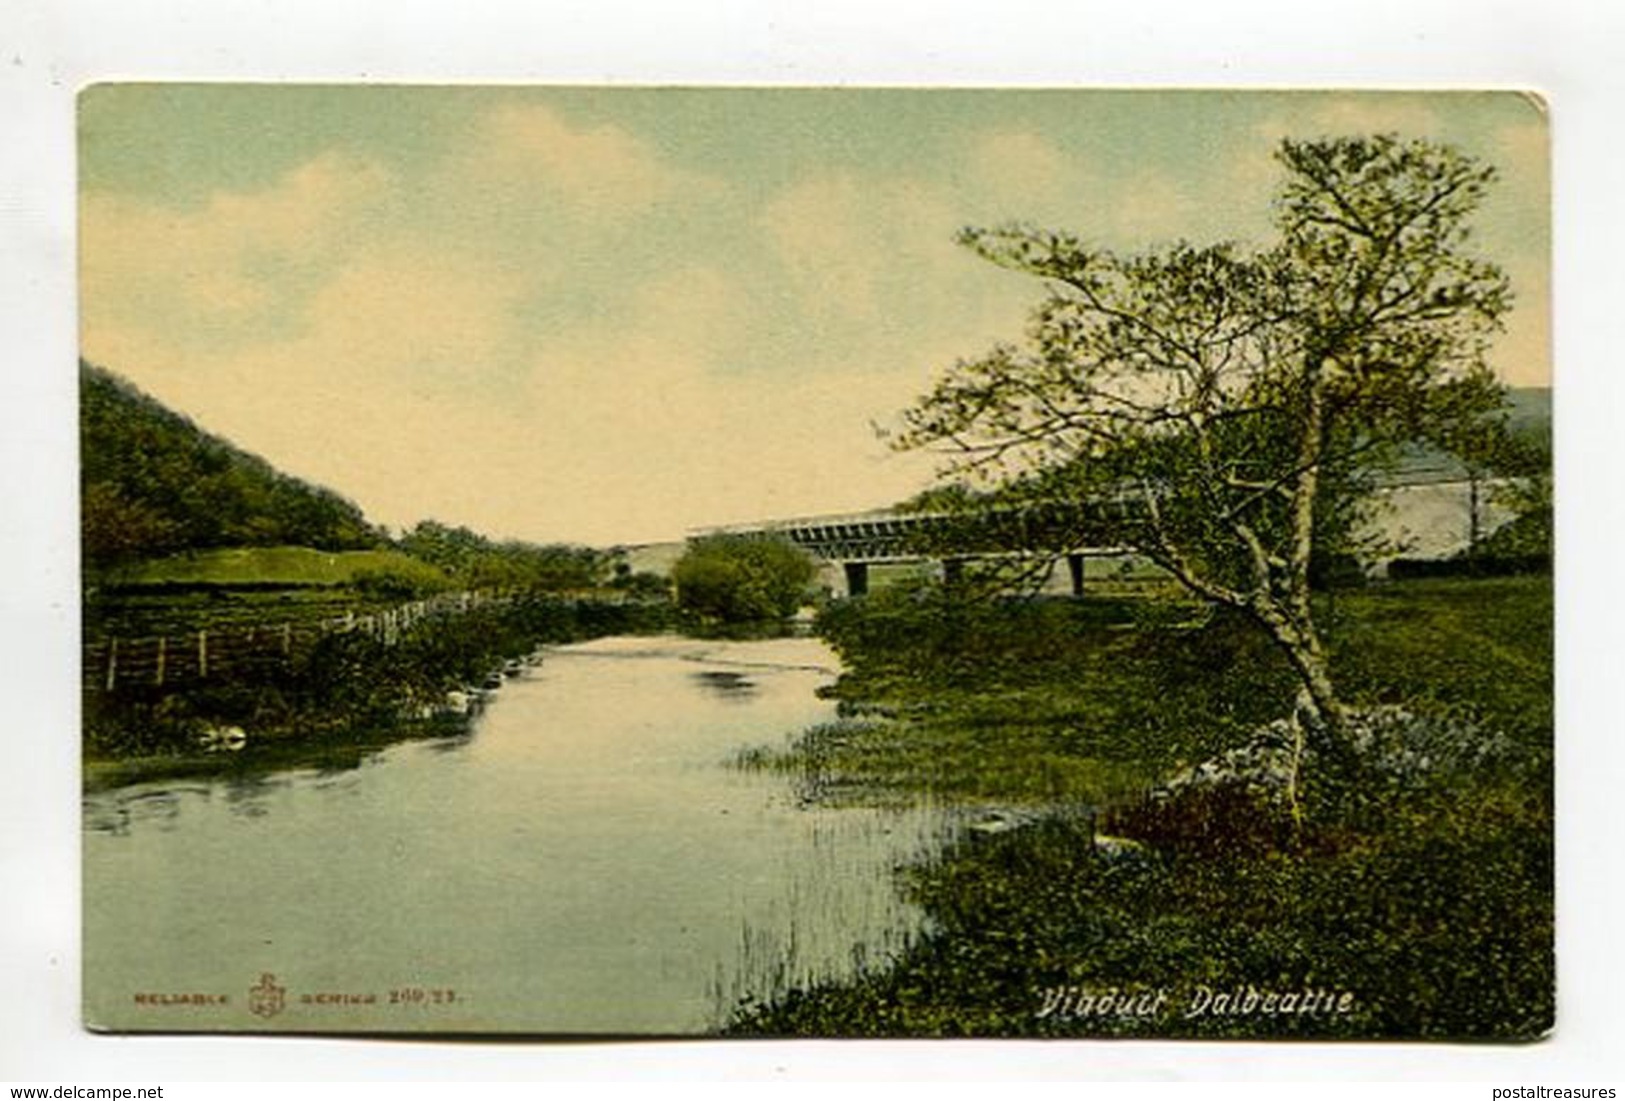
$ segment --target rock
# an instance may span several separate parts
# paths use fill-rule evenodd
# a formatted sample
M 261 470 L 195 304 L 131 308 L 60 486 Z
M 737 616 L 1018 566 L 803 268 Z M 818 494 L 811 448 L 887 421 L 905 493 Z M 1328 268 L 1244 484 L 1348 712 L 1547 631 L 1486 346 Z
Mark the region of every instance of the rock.
M 1511 748 L 1505 736 L 1486 732 L 1471 723 L 1416 714 L 1400 706 L 1385 705 L 1349 711 L 1348 720 L 1351 742 L 1356 756 L 1377 776 L 1399 784 L 1418 782 L 1438 774 L 1473 769 Z M 1182 795 L 1230 789 L 1268 800 L 1283 799 L 1294 774 L 1293 763 L 1299 721 L 1296 716 L 1274 721 L 1258 729 L 1250 742 L 1178 771 L 1149 793 L 1152 803 L 1165 803 Z M 1312 769 L 1316 754 L 1312 745 L 1305 742 L 1302 764 Z
M 1094 850 L 1096 854 L 1108 859 L 1135 859 L 1143 857 L 1147 851 L 1147 846 L 1141 842 L 1129 838 L 1107 835 L 1096 835 L 1094 839 Z
M 198 738 L 199 745 L 207 752 L 240 751 L 245 747 L 248 739 L 246 732 L 239 726 L 208 726 Z
M 970 833 L 982 836 L 991 836 L 1009 832 L 1029 823 L 1032 819 L 1031 815 L 1009 810 L 992 810 L 965 827 Z

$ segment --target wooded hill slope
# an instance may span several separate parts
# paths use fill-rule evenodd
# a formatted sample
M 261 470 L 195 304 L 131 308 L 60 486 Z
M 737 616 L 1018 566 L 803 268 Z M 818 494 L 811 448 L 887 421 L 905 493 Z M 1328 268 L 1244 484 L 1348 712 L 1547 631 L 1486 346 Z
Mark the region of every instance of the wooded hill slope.
M 337 494 L 277 471 L 269 463 L 204 430 L 107 370 L 80 361 L 80 425 L 82 544 L 87 570 L 183 551 L 231 546 L 299 545 L 334 550 L 375 547 L 386 541 L 355 505 Z

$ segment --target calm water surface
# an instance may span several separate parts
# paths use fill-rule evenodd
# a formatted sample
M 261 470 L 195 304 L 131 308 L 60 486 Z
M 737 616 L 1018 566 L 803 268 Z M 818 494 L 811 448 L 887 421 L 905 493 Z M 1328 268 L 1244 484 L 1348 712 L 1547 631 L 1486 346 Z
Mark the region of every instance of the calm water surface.
M 893 869 L 939 845 L 953 826 L 945 812 L 803 807 L 787 778 L 728 767 L 739 748 L 782 742 L 834 712 L 814 691 L 834 677 L 835 657 L 814 639 L 737 642 L 617 638 L 558 649 L 498 693 L 467 737 L 396 745 L 349 772 L 289 771 L 256 778 L 140 784 L 86 796 L 84 845 L 86 1020 L 111 1027 L 682 1033 L 712 1028 L 736 1000 L 885 959 L 920 929 L 922 916 L 896 894 Z M 252 1014 L 250 990 L 267 973 L 282 992 L 271 1015 Z M 182 994 L 226 998 L 224 1004 L 191 1004 Z

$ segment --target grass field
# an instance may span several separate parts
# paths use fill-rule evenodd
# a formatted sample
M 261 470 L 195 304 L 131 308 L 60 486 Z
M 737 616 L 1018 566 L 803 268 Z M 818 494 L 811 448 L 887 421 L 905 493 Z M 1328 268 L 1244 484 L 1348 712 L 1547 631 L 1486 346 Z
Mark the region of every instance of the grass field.
M 308 547 L 283 546 L 279 547 L 243 547 L 194 552 L 143 562 L 126 568 L 108 579 L 118 586 L 152 586 L 168 584 L 186 584 L 280 586 L 343 586 L 369 574 L 395 574 L 444 584 L 446 580 L 435 568 L 395 550 L 326 551 Z
M 1196 628 L 1174 615 L 1160 623 L 1131 601 L 1057 602 L 951 609 L 883 599 L 837 607 L 824 626 L 850 670 L 837 688 L 847 717 L 809 732 L 791 753 L 756 755 L 744 763 L 798 775 L 809 799 L 881 802 L 927 797 L 1033 808 L 1033 824 L 967 840 L 906 876 L 907 890 L 930 914 L 933 931 L 895 961 L 854 981 L 793 992 L 771 1005 L 741 1005 L 736 1031 L 788 1035 L 989 1035 L 1532 1039 L 1550 1027 L 1554 1003 L 1552 845 L 1552 591 L 1550 577 L 1396 583 L 1343 594 L 1322 611 L 1341 691 L 1353 704 L 1396 703 L 1501 748 L 1470 768 L 1441 769 L 1405 786 L 1375 786 L 1317 804 L 1294 842 L 1254 827 L 1264 807 L 1183 823 L 1135 807 L 1136 794 L 1177 768 L 1238 744 L 1285 711 L 1293 686 L 1280 656 L 1247 624 L 1221 615 Z M 1204 991 L 1310 988 L 1350 994 L 1351 1013 L 1278 1016 L 1179 1013 Z M 1081 996 L 1110 992 L 1168 995 L 1165 1011 L 1150 1015 L 1078 1013 Z M 1127 857 L 1096 847 L 1093 808 L 1129 807 L 1107 821 L 1144 842 Z
M 102 577 L 86 593 L 84 620 L 87 640 L 146 638 L 190 632 L 304 623 L 388 606 L 450 587 L 450 580 L 437 569 L 396 550 L 328 551 L 305 547 L 230 548 L 196 552 L 143 562 Z

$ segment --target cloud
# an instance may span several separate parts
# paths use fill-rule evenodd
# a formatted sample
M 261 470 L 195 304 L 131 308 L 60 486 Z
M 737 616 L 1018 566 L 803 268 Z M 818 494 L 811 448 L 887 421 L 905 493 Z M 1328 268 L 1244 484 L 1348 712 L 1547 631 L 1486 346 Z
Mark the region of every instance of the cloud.
M 728 436 L 739 394 L 758 390 L 708 376 L 743 326 L 747 288 L 723 267 L 664 248 L 587 274 L 571 240 L 599 241 L 581 227 L 579 214 L 613 219 L 646 204 L 714 197 L 705 180 L 664 166 L 645 145 L 616 128 L 575 129 L 547 111 L 504 108 L 488 113 L 470 135 L 400 186 L 367 162 L 324 154 L 253 192 L 217 194 L 196 209 L 179 211 L 118 196 L 85 197 L 85 351 L 206 425 L 295 474 L 353 494 L 376 520 L 402 526 L 429 514 L 499 534 L 606 540 L 640 528 L 679 534 L 688 515 L 707 515 L 704 482 L 687 477 L 695 431 Z M 531 224 L 555 236 L 512 243 L 469 234 L 460 211 L 485 200 L 492 227 L 517 224 L 533 211 L 538 189 L 565 205 Z M 759 393 L 748 415 L 765 424 L 772 394 Z M 253 324 L 274 311 L 281 321 L 274 329 Z M 442 219 L 437 204 L 461 199 Z M 483 193 L 465 184 L 502 184 Z
M 1519 166 L 1545 175 L 1549 163 L 1550 145 L 1550 133 L 1546 117 L 1543 112 L 1539 117 L 1504 125 L 1494 130 L 1491 140 L 1497 159 L 1500 163 Z
M 80 210 L 81 303 L 87 329 L 93 331 L 109 320 L 145 317 L 155 323 L 171 322 L 173 313 L 226 324 L 276 305 L 281 289 L 273 272 L 292 266 L 310 267 L 346 245 L 350 220 L 386 195 L 392 183 L 387 173 L 374 162 L 330 152 L 294 168 L 266 188 L 248 192 L 220 192 L 196 210 L 175 209 L 118 196 L 86 192 Z
M 375 202 L 391 182 L 388 172 L 373 161 L 330 151 L 292 169 L 271 188 L 255 193 L 221 193 L 212 200 L 205 212 L 205 220 L 214 232 L 230 236 L 240 247 L 285 252 L 289 250 L 307 251 L 333 225 L 366 203 Z
M 514 432 L 508 411 L 526 351 L 514 314 L 526 287 L 521 275 L 454 251 L 395 243 L 362 250 L 305 296 L 289 332 L 222 348 L 200 343 L 195 333 L 116 324 L 86 334 L 86 355 L 126 375 L 167 403 L 289 472 L 355 496 L 376 520 L 400 525 L 421 518 L 424 500 L 455 509 L 460 497 L 481 492 L 483 461 L 516 462 L 523 458 L 523 433 Z
M 1284 136 L 1304 139 L 1394 132 L 1404 138 L 1437 137 L 1443 128 L 1443 117 L 1432 107 L 1415 96 L 1372 94 L 1368 95 L 1283 97 L 1282 109 L 1261 120 L 1253 129 L 1254 134 L 1272 149 Z
M 1498 127 L 1489 137 L 1490 158 L 1500 171 L 1500 179 L 1485 201 L 1484 215 L 1486 248 L 1504 263 L 1514 291 L 1514 308 L 1506 321 L 1507 331 L 1494 356 L 1499 371 L 1514 385 L 1550 385 L 1552 380 L 1552 284 L 1550 230 L 1551 189 L 1549 131 L 1543 115 Z
M 780 267 L 778 272 L 806 318 L 819 329 L 857 324 L 883 328 L 891 322 L 895 311 L 920 308 L 919 290 L 962 266 L 963 257 L 951 239 L 963 220 L 963 210 L 938 189 L 909 179 L 836 173 L 812 177 L 788 187 L 767 201 L 756 221 Z
M 1122 159 L 1103 149 L 1095 151 L 1094 164 L 1067 152 L 1048 139 L 1030 131 L 1017 130 L 980 134 L 967 155 L 974 188 L 971 200 L 979 210 L 993 211 L 992 223 L 1016 220 L 1079 232 L 1087 239 L 1130 251 L 1179 238 L 1208 239 L 1216 225 L 1228 223 L 1235 206 L 1194 156 L 1181 173 Z
M 86 351 L 164 400 L 292 473 L 352 494 L 375 520 L 401 526 L 429 515 L 503 536 L 606 540 L 679 535 L 689 525 L 867 505 L 917 490 L 929 459 L 890 457 L 869 428 L 907 404 L 934 369 L 1016 325 L 981 281 L 1000 276 L 951 243 L 965 212 L 951 188 L 881 173 L 817 171 L 750 207 L 732 206 L 726 188 L 664 160 L 653 145 L 616 126 L 583 126 L 550 109 L 505 105 L 481 114 L 412 172 L 400 164 L 396 178 L 362 159 L 322 154 L 253 192 L 221 192 L 190 212 L 98 196 L 87 197 L 87 299 Z M 1020 140 L 1005 152 L 1036 168 L 1043 152 Z M 165 245 L 182 243 L 180 264 Z
M 877 225 L 871 202 L 852 175 L 837 175 L 800 182 L 771 199 L 757 220 L 809 314 L 834 319 L 863 321 L 872 319 L 880 307 L 874 287 L 880 271 L 885 228 Z
M 1206 227 L 1210 223 L 1201 217 L 1202 205 L 1177 183 L 1164 176 L 1143 176 L 1134 179 L 1122 189 L 1121 198 L 1109 208 L 1107 222 L 1120 240 L 1139 243 L 1164 242 L 1182 237 L 1207 236 Z
M 945 131 L 940 156 L 892 163 L 794 157 L 795 143 L 703 170 L 687 168 L 632 125 L 601 124 L 506 94 L 477 104 L 460 128 L 391 151 L 388 171 L 369 158 L 332 152 L 310 157 L 260 188 L 226 190 L 185 209 L 90 191 L 83 201 L 86 354 L 289 471 L 353 495 L 375 519 L 399 526 L 430 515 L 498 535 L 605 541 L 671 537 L 694 525 L 866 507 L 906 496 L 923 484 L 930 457 L 888 455 L 868 426 L 893 420 L 952 361 L 1019 334 L 1039 281 L 985 263 L 952 243 L 959 226 L 1019 219 L 1077 229 L 1129 250 L 1171 238 L 1263 237 L 1277 170 L 1269 154 L 1279 134 L 1426 126 L 1429 118 L 1403 97 L 1352 105 L 1315 97 L 1271 99 L 1263 124 L 1138 156 L 1139 132 L 1044 131 L 1032 117 Z M 1505 254 L 1522 298 L 1502 351 L 1518 371 L 1544 369 L 1544 237 L 1507 251 L 1508 233 L 1528 227 L 1545 178 L 1509 169 L 1500 225 L 1487 222 L 1484 243 Z M 1496 135 L 1510 165 L 1544 165 L 1544 129 L 1532 122 Z
M 518 337 L 510 312 L 526 287 L 521 273 L 485 264 L 447 249 L 394 246 L 358 257 L 312 296 L 305 318 L 307 332 L 302 342 L 324 358 L 365 373 L 399 375 L 409 387 L 423 392 L 468 385 L 487 375 L 512 351 Z
M 913 385 L 903 376 L 859 369 L 788 374 L 711 370 L 696 356 L 631 332 L 596 349 L 568 348 L 536 365 L 523 404 L 536 411 L 522 479 L 504 479 L 497 499 L 478 502 L 495 523 L 523 520 L 531 530 L 549 529 L 582 539 L 635 541 L 679 537 L 692 526 L 786 517 L 806 511 L 866 507 L 881 499 L 899 499 L 917 489 L 930 461 L 917 457 L 891 458 L 868 425 L 907 403 Z M 517 434 L 525 430 L 517 422 L 506 429 Z
M 1006 209 L 1005 218 L 1035 218 L 1075 199 L 1082 186 L 1084 172 L 1049 140 L 1033 132 L 1019 130 L 984 133 L 975 139 L 967 155 L 970 179 L 979 197 L 985 197 L 988 206 Z
M 687 189 L 706 189 L 714 185 L 703 176 L 666 163 L 650 145 L 627 130 L 613 125 L 574 126 L 558 112 L 544 105 L 508 103 L 491 109 L 475 124 L 465 145 L 447 161 L 450 174 L 472 183 L 505 191 L 549 194 L 565 201 L 573 209 L 606 218 L 626 217 L 649 209 Z
M 663 354 L 712 365 L 733 332 L 746 322 L 746 289 L 735 279 L 714 266 L 692 264 L 650 280 L 633 292 L 629 313 L 642 338 L 656 343 Z
M 680 537 L 690 525 L 766 517 L 805 509 L 809 499 L 847 508 L 872 503 L 875 490 L 897 483 L 900 498 L 919 484 L 903 463 L 888 463 L 867 422 L 905 402 L 907 386 L 895 377 L 856 371 L 843 376 L 718 370 L 717 334 L 737 324 L 742 290 L 732 275 L 700 265 L 630 287 L 625 315 L 598 316 L 540 346 L 524 339 L 516 314 L 523 304 L 523 280 L 467 257 L 457 260 L 398 249 L 360 259 L 311 296 L 300 336 L 202 358 L 188 349 L 138 333 L 109 345 L 118 364 L 137 363 L 140 385 L 284 469 L 354 496 L 376 521 L 405 527 L 428 515 L 500 536 L 601 542 Z
M 1207 235 L 1260 240 L 1268 231 L 1270 204 L 1283 180 L 1283 169 L 1274 156 L 1283 138 L 1308 139 L 1394 132 L 1404 138 L 1437 137 L 1443 122 L 1436 111 L 1412 96 L 1379 94 L 1325 97 L 1313 94 L 1286 94 L 1273 101 L 1277 108 L 1229 138 L 1214 170 L 1204 181 L 1201 215 L 1213 230 Z

